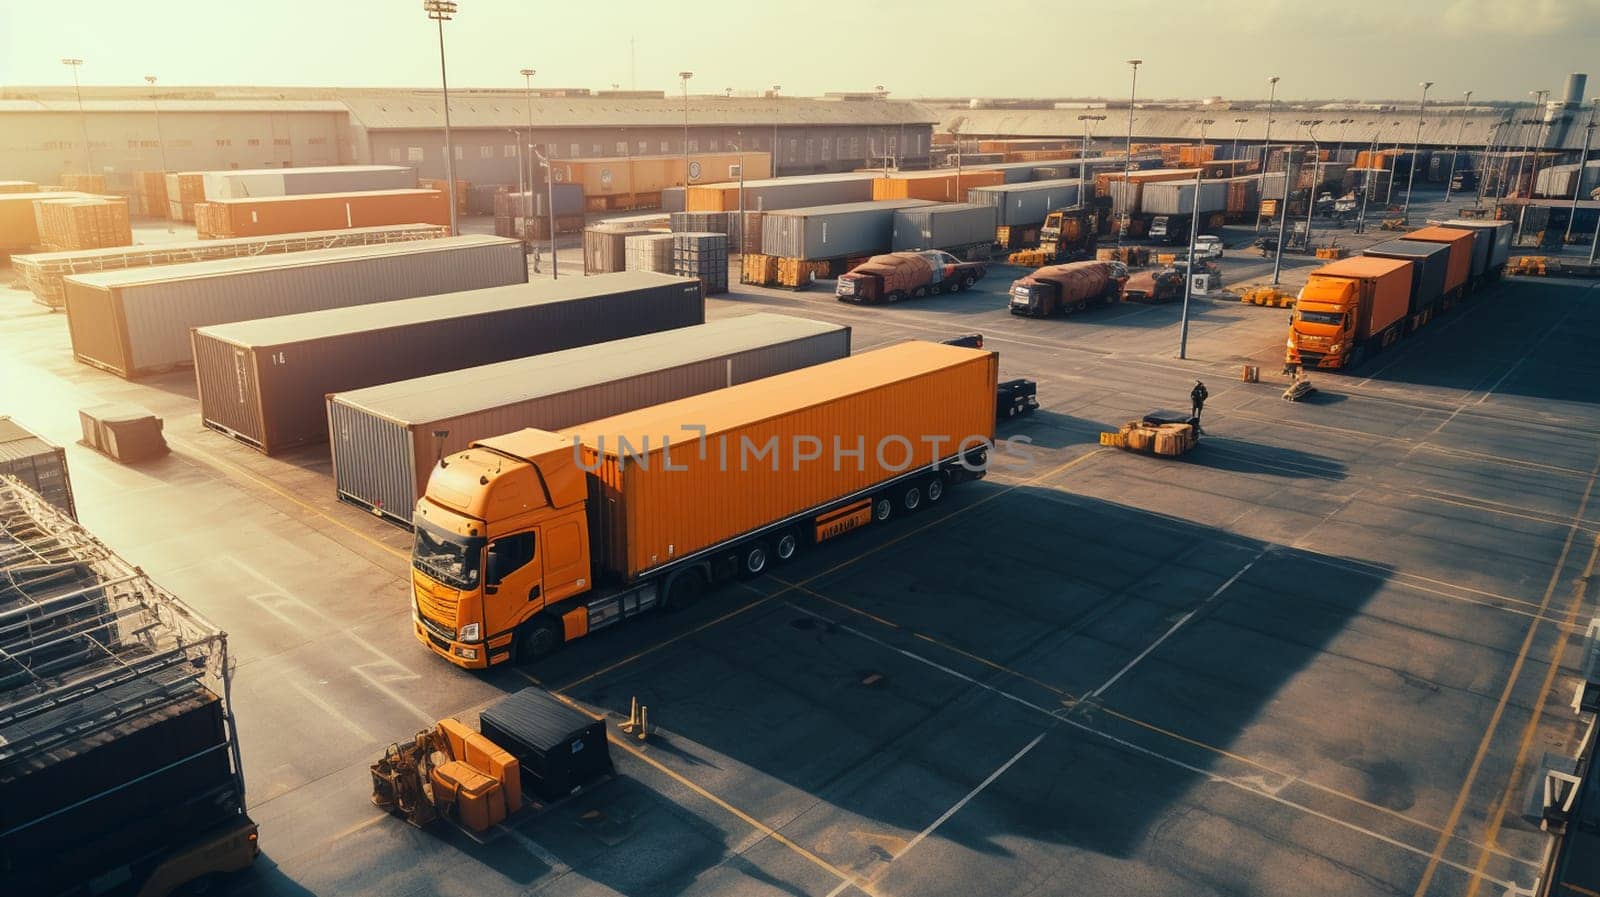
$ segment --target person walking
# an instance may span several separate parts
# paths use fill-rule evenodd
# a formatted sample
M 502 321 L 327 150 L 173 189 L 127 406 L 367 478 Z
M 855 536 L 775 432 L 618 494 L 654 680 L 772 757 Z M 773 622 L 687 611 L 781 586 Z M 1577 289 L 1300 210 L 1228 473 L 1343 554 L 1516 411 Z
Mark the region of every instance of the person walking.
M 1202 381 L 1197 380 L 1191 392 L 1192 416 L 1197 422 L 1201 416 L 1204 404 L 1208 397 L 1209 393 Z

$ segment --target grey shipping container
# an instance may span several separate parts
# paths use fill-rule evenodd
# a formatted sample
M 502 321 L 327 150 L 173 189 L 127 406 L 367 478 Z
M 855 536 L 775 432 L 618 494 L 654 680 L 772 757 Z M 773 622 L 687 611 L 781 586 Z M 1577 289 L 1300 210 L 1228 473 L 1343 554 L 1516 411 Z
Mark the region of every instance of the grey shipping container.
M 874 202 L 864 202 L 765 212 L 762 221 L 762 246 L 764 254 L 781 257 L 818 260 L 868 255 L 887 251 L 892 241 L 894 213 L 898 210 L 936 205 L 930 201 L 906 199 Z
M 191 363 L 189 332 L 192 327 L 526 282 L 527 264 L 520 242 L 481 234 L 392 244 L 350 247 L 76 275 L 66 278 L 66 307 L 74 357 L 81 361 L 128 378 Z
M 893 232 L 891 248 L 895 251 L 945 249 L 994 241 L 998 210 L 993 206 L 955 203 L 924 207 L 895 210 L 892 221 Z
M 573 184 L 555 184 L 549 191 L 541 187 L 531 192 L 511 191 L 496 197 L 491 213 L 513 217 L 533 216 L 546 217 L 550 214 L 549 209 L 553 205 L 557 218 L 584 214 L 584 197 L 581 185 Z
M 1076 206 L 1081 202 L 1081 182 L 1074 178 L 1054 181 L 1041 181 L 989 187 L 980 187 L 969 190 L 968 198 L 970 203 L 997 207 L 998 225 L 1019 226 L 1043 224 L 1049 211 Z
M 1227 184 L 1219 182 L 1201 182 L 1199 186 L 1199 206 L 1196 210 L 1196 185 L 1192 182 L 1150 182 L 1142 186 L 1141 213 L 1155 215 L 1170 215 L 1189 214 L 1197 211 L 1202 214 L 1222 211 L 1226 208 Z
M 1509 221 L 1452 219 L 1436 223 L 1449 227 L 1476 230 L 1480 235 L 1475 241 L 1473 276 L 1481 276 L 1486 272 L 1493 273 L 1508 262 L 1514 223 Z
M 75 504 L 64 449 L 28 429 L 8 416 L 0 415 L 0 477 L 11 476 L 16 478 L 69 517 L 76 520 Z
M 661 210 L 667 213 L 685 211 L 685 201 L 686 187 L 670 187 L 662 190 L 660 203 Z
M 1434 243 L 1396 239 L 1375 245 L 1364 250 L 1363 255 L 1394 259 L 1412 262 L 1412 286 L 1409 313 L 1415 314 L 1437 301 L 1442 295 L 1447 274 L 1450 244 Z
M 699 279 L 706 295 L 728 292 L 729 242 L 727 234 L 703 232 L 673 233 L 673 274 Z
M 701 212 L 676 212 L 670 214 L 670 226 L 673 233 L 715 233 L 725 235 L 728 240 L 728 248 L 732 251 L 738 252 L 738 212 Z
M 205 200 L 209 200 L 404 189 L 417 188 L 417 173 L 412 167 L 387 165 L 349 165 L 215 171 L 204 172 L 203 179 Z
M 705 309 L 698 282 L 650 272 L 626 272 L 603 277 L 545 281 L 199 328 L 192 332 L 202 423 L 269 454 L 327 438 L 324 398 L 330 393 L 702 323 Z
M 854 172 L 849 173 L 777 178 L 744 181 L 743 208 L 748 211 L 767 211 L 867 201 L 872 199 L 873 181 L 881 175 L 875 172 Z M 724 188 L 737 186 L 737 181 L 715 185 Z M 738 209 L 735 201 L 729 210 Z
M 334 394 L 326 401 L 337 496 L 407 527 L 438 457 L 466 449 L 474 440 L 529 427 L 553 430 L 849 356 L 850 327 L 767 313 L 758 313 L 694 326 Z

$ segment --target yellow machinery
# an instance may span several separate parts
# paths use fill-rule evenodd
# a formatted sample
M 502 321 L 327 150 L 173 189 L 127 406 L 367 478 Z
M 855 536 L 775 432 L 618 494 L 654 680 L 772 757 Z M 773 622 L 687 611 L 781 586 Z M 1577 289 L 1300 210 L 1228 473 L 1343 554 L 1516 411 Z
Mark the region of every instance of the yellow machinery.
M 1247 289 L 1240 295 L 1240 302 L 1270 307 L 1292 307 L 1295 301 L 1295 295 L 1270 286 L 1260 286 Z
M 1180 416 L 1170 412 L 1156 412 L 1122 425 L 1117 432 L 1101 432 L 1099 442 L 1103 445 L 1140 453 L 1169 457 L 1178 457 L 1192 450 L 1198 442 L 1200 431 L 1198 418 Z
M 484 833 L 521 808 L 522 798 L 519 762 L 508 752 L 456 720 L 447 718 L 434 726 L 418 732 L 410 742 L 391 744 L 377 763 L 371 766 L 373 785 L 372 801 L 376 806 L 400 816 L 413 825 L 422 827 L 442 817 L 472 833 Z

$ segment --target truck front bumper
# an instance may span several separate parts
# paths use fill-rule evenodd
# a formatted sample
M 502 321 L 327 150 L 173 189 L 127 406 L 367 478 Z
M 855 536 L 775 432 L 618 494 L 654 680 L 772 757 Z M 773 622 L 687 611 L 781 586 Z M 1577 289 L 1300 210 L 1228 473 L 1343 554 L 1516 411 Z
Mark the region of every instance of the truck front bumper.
M 431 652 L 464 669 L 485 669 L 489 666 L 488 645 L 484 643 L 469 644 L 445 638 L 429 630 L 421 620 L 414 620 L 414 634 Z
M 1290 365 L 1297 365 L 1304 369 L 1334 370 L 1343 368 L 1344 364 L 1343 354 L 1331 355 L 1313 351 L 1301 350 L 1297 351 L 1291 350 L 1286 355 L 1286 363 Z

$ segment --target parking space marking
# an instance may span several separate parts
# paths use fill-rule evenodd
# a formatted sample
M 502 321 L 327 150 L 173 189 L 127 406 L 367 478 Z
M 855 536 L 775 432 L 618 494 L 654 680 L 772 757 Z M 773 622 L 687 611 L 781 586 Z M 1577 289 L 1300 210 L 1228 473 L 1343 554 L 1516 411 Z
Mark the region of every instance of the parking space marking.
M 786 602 L 795 609 L 829 622 L 840 630 L 849 633 L 1019 704 L 1050 716 L 1051 720 L 1117 745 L 1123 748 L 1191 772 L 1205 781 L 1230 787 L 1314 817 L 1352 832 L 1363 835 L 1420 857 L 1429 857 L 1428 851 L 1395 838 L 1281 796 L 1282 788 L 1268 789 L 1255 777 L 1244 779 L 1216 774 L 1184 761 L 1119 737 L 1073 718 L 1070 713 L 1048 711 L 1038 705 L 954 670 L 916 653 L 894 646 L 854 628 Z M 1440 856 L 1437 862 L 1468 875 L 1476 874 L 1471 868 Z M 1482 879 L 1509 889 L 1515 887 L 1514 883 L 1484 875 Z
M 899 851 L 882 864 L 874 875 L 874 880 L 881 879 L 894 862 L 904 857 L 998 779 L 1042 742 L 1048 733 L 1041 732 L 1003 764 L 915 836 Z M 847 889 L 853 886 L 852 882 L 841 882 L 827 897 L 837 897 Z
M 1210 594 L 1198 605 L 1182 615 L 1159 637 L 1130 661 L 1116 673 L 1086 696 L 1086 700 L 1097 699 L 1198 614 L 1210 605 L 1254 566 L 1271 548 L 1270 544 L 1261 549 L 1242 567 Z
M 1458 825 L 1475 782 L 1514 690 L 1542 620 L 1536 619 L 1530 622 L 1499 700 L 1484 732 L 1439 839 L 1412 897 L 1424 897 L 1430 887 L 1450 838 Z M 1600 456 L 1597 456 L 1565 542 L 1554 566 L 1539 608 L 1541 618 L 1550 605 L 1578 532 L 1578 524 L 1584 517 L 1596 480 L 1600 475 Z

